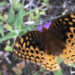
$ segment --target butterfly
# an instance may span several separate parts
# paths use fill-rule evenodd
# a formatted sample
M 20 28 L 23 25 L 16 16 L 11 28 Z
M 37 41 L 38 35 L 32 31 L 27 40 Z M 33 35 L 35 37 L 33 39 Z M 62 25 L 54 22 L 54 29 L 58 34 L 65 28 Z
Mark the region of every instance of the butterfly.
M 67 14 L 62 16 L 58 18 L 52 22 L 48 29 L 47 30 L 44 26 L 42 29 L 42 31 L 37 30 L 28 32 L 25 34 L 24 34 L 20 37 L 18 37 L 14 45 L 13 50 L 14 54 L 19 58 L 25 60 L 27 62 L 35 63 L 40 65 L 42 67 L 46 68 L 47 70 L 54 71 L 60 68 L 60 67 L 57 61 L 58 56 L 59 56 L 63 59 L 64 63 L 68 65 L 69 64 L 75 63 L 75 14 L 71 13 L 72 14 Z

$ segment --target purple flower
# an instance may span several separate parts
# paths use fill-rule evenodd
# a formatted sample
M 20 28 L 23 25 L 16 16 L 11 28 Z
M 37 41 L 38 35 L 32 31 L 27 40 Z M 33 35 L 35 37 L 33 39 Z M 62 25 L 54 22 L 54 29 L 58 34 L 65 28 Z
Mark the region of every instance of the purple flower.
M 47 22 L 41 26 L 37 26 L 36 28 L 40 31 L 42 32 L 42 28 L 44 27 L 44 28 L 48 29 L 51 24 L 51 21 L 50 21 L 48 22 Z

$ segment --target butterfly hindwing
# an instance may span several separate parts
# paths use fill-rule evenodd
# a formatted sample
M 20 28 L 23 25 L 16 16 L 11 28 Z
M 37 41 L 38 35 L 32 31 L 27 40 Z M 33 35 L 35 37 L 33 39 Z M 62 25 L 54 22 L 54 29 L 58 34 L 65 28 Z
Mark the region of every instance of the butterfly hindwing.
M 17 40 L 14 46 L 14 54 L 16 54 L 18 58 L 20 58 L 26 61 L 27 62 L 35 63 L 41 66 L 42 67 L 48 69 L 46 70 L 50 70 L 53 71 L 58 69 L 59 68 L 59 64 L 57 62 L 57 57 L 53 55 L 50 54 L 50 55 L 43 51 L 46 51 L 44 50 L 44 46 L 40 44 L 42 43 L 40 43 L 41 39 L 39 42 L 38 38 L 39 39 L 41 35 L 40 36 L 41 32 L 37 31 L 32 31 L 30 32 L 29 32 L 17 39 Z
M 75 50 L 72 50 L 71 48 L 65 47 L 67 48 L 63 50 L 63 51 L 60 55 L 63 59 L 64 60 L 65 64 L 69 65 L 75 63 Z

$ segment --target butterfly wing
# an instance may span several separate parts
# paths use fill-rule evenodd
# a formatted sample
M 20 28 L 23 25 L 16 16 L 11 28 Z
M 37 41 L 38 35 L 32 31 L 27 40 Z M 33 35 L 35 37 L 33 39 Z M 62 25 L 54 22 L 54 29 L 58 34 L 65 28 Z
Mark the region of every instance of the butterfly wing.
M 69 65 L 73 63 L 75 63 L 75 50 L 72 50 L 71 48 L 65 47 L 67 48 L 63 50 L 63 51 L 60 55 L 64 60 L 65 64 Z
M 30 32 L 29 32 L 24 35 L 23 34 L 20 38 L 19 37 L 15 43 L 14 48 L 13 52 L 14 50 L 14 54 L 16 54 L 18 58 L 20 58 L 26 61 L 27 62 L 35 63 L 39 65 L 41 65 L 41 67 L 46 68 L 48 70 L 49 70 L 53 71 L 58 69 L 59 68 L 59 64 L 57 62 L 57 57 L 53 55 L 50 54 L 50 55 L 45 52 L 45 48 L 43 47 L 45 47 L 43 42 L 45 41 L 42 41 L 41 36 L 42 35 L 41 32 L 37 31 L 32 31 Z
M 19 38 L 16 42 L 14 46 L 14 53 L 19 57 L 22 59 L 23 59 L 28 62 L 39 64 L 42 66 L 40 67 L 43 67 L 47 69 L 48 70 L 49 70 L 53 71 L 58 69 L 59 67 L 58 63 L 57 62 L 57 55 L 60 55 L 63 59 L 66 64 L 73 63 L 75 63 L 75 49 L 74 51 L 75 47 L 75 14 L 69 14 L 64 16 L 63 16 L 59 18 L 54 21 L 53 21 L 48 30 L 43 30 L 42 32 L 38 31 L 32 31 L 27 33 Z
M 67 64 L 75 63 L 75 14 L 72 14 L 72 13 L 71 14 L 65 15 L 55 20 L 55 21 L 53 21 L 52 25 L 50 26 L 49 30 L 53 37 L 55 37 L 55 39 L 60 40 L 60 43 L 63 43 L 62 46 L 58 46 L 63 48 L 60 48 L 61 51 L 60 51 L 61 53 L 60 54 L 61 57 L 63 58 L 64 61 Z M 63 46 L 65 46 L 63 47 Z

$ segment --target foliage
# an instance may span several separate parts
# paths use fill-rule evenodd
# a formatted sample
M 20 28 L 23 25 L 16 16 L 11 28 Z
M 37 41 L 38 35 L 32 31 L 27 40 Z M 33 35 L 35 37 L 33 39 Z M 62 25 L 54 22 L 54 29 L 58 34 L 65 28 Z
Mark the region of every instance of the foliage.
M 61 70 L 60 68 L 59 70 L 55 71 L 54 70 L 54 75 L 63 75 L 62 71 Z

